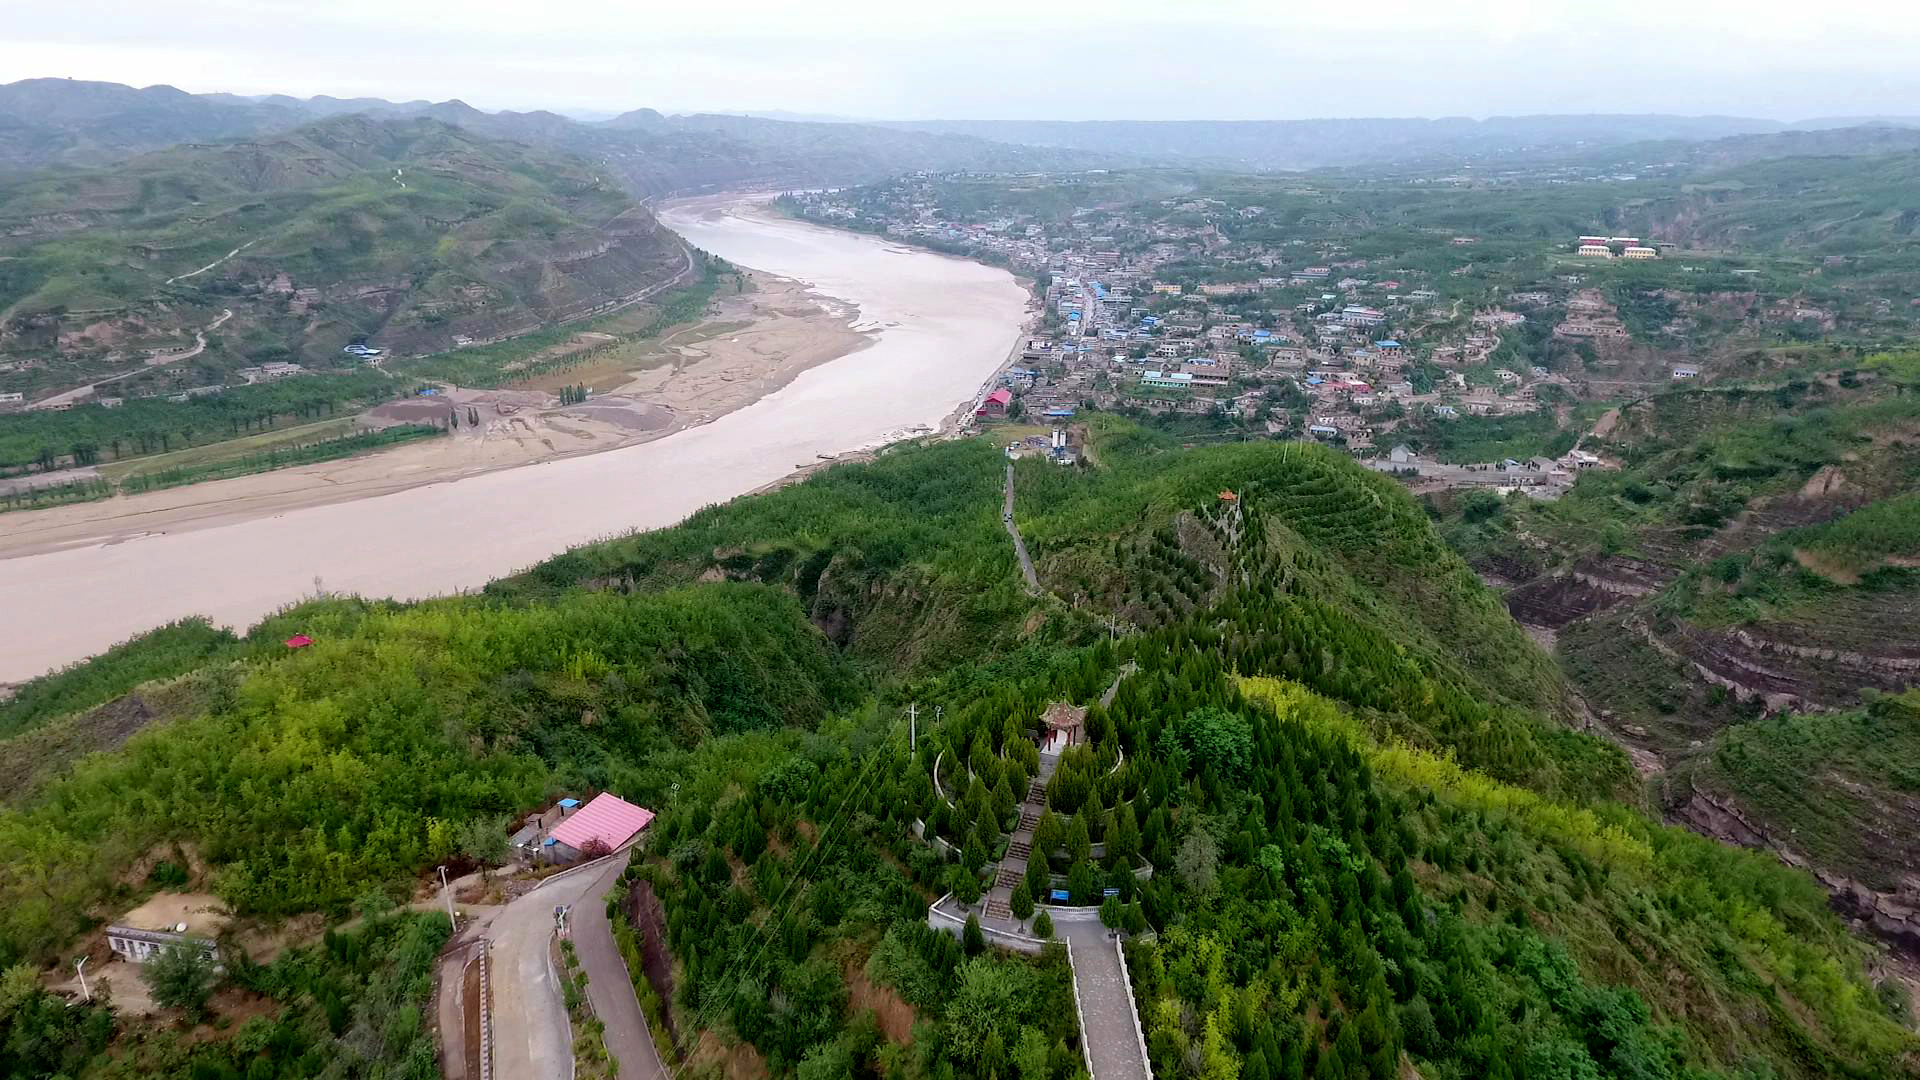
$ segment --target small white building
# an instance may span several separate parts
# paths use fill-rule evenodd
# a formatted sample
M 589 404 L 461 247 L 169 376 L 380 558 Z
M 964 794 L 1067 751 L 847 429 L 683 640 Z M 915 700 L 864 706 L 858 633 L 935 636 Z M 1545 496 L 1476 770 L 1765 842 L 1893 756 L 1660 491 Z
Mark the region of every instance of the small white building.
M 105 930 L 108 946 L 119 957 L 134 963 L 145 963 L 166 949 L 178 945 L 190 945 L 202 949 L 218 963 L 220 958 L 216 938 L 231 918 L 215 897 L 193 894 L 161 893 L 127 913 Z

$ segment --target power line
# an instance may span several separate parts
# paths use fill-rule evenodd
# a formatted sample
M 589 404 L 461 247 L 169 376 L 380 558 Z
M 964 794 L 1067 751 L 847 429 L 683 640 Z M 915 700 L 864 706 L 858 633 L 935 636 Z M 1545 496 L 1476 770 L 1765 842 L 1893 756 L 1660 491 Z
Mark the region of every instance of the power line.
M 885 756 L 885 743 L 876 748 L 825 827 L 820 830 L 811 849 L 802 860 L 801 864 L 769 907 L 770 911 L 776 909 L 806 876 L 808 866 L 818 857 L 855 796 L 868 788 L 875 769 Z M 755 972 L 773 944 L 773 934 L 771 930 L 763 935 L 758 948 L 749 962 L 741 967 L 742 975 L 749 975 Z M 711 1015 L 727 1006 L 740 991 L 741 979 L 734 979 L 722 1001 L 708 1003 L 701 1011 Z M 802 897 L 796 894 L 776 918 L 769 918 L 768 926 L 775 929 L 784 924 Z M 677 1080 L 683 1066 L 670 1066 L 668 1072 Z

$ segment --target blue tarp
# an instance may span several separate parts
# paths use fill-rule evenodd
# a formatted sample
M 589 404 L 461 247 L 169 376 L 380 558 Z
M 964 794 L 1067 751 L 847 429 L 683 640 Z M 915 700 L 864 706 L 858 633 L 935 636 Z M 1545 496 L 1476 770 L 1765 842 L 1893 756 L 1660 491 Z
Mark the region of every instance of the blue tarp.
M 1055 901 L 1064 902 L 1069 900 L 1069 893 L 1064 890 L 1055 889 L 1050 891 L 1050 899 Z

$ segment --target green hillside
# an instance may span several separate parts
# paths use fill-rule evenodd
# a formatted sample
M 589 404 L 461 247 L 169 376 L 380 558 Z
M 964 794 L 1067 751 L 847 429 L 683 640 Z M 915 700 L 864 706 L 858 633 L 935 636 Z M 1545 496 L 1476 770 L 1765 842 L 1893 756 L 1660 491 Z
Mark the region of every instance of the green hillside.
M 1127 946 L 1149 1051 L 1159 1077 L 1619 1076 L 1910 1076 L 1920 1045 L 1806 875 L 1651 821 L 1615 797 L 1633 786 L 1621 753 L 1563 725 L 1556 672 L 1396 485 L 1326 450 L 1272 443 L 1186 451 L 1114 422 L 1090 430 L 1093 467 L 1016 463 L 1016 517 L 1040 565 L 1041 593 L 1024 590 L 998 516 L 1006 459 L 985 440 L 907 446 L 696 514 L 680 526 L 576 549 L 476 595 L 403 605 L 324 599 L 290 609 L 237 645 L 174 631 L 25 689 L 17 739 L 68 730 L 55 708 L 84 709 L 147 673 L 205 687 L 108 752 L 77 761 L 0 817 L 0 961 L 42 962 L 152 885 L 124 874 L 146 854 L 189 845 L 206 864 L 204 881 L 249 921 L 316 910 L 336 917 L 409 888 L 467 829 L 494 829 L 558 791 L 608 789 L 662 810 L 619 906 L 664 965 L 648 999 L 668 1051 L 696 1074 L 725 1060 L 779 1077 L 1073 1078 L 1081 1036 L 1060 1002 L 1062 956 L 1020 960 L 925 930 L 924 905 L 971 872 L 980 834 L 1002 831 L 985 790 L 947 809 L 931 779 L 937 755 L 998 780 L 1047 701 L 1090 702 L 1087 727 L 1111 772 L 1064 764 L 1047 797 L 1107 854 L 1069 854 L 1071 888 L 1114 881 L 1113 919 L 1159 932 Z M 213 1037 L 147 1075 L 306 1076 L 309 1068 L 238 1038 Z M 32 1049 L 79 1078 L 112 1075 L 79 1028 Z M 916 817 L 972 835 L 956 866 L 908 829 Z M 913 701 L 922 719 L 918 752 L 909 751 L 900 711 Z M 317 643 L 294 653 L 269 645 L 296 627 Z M 1138 854 L 1157 869 L 1144 881 L 1117 861 Z M 181 671 L 204 648 L 213 665 Z
M 0 357 L 41 362 L 4 377 L 7 386 L 37 393 L 69 387 L 89 376 L 117 373 L 150 350 L 185 347 L 225 309 L 235 313 L 195 361 L 116 385 L 129 397 L 167 386 L 163 374 L 194 387 L 248 363 L 289 360 L 320 368 L 351 365 L 340 347 L 361 336 L 400 354 L 433 352 L 465 340 L 489 340 L 591 312 L 684 270 L 681 249 L 613 183 L 579 161 L 477 136 L 427 119 L 378 121 L 349 115 L 281 134 L 227 142 L 187 144 L 93 170 L 63 169 L 14 177 L 0 185 Z
M 637 196 L 704 190 L 756 190 L 806 184 L 845 184 L 916 171 L 1021 172 L 1076 169 L 1142 161 L 1145 155 L 1067 150 L 873 124 L 795 121 L 726 114 L 665 115 L 643 107 L 602 122 L 577 121 L 551 112 L 484 112 L 455 99 L 437 103 L 276 95 L 255 100 L 223 94 L 190 94 L 166 85 L 139 88 L 110 83 L 42 78 L 0 84 L 0 172 L 60 165 L 101 166 L 172 145 L 245 137 L 271 137 L 323 119 L 349 114 L 400 120 L 420 118 L 458 126 L 481 137 L 508 140 L 599 161 Z
M 1554 633 L 1558 658 L 1574 691 L 1611 735 L 1634 749 L 1668 815 L 1722 838 L 1779 852 L 1826 875 L 1838 904 L 1900 941 L 1916 933 L 1899 918 L 1874 918 L 1875 905 L 1908 908 L 1916 856 L 1904 840 L 1915 806 L 1902 754 L 1912 713 L 1879 698 L 1911 688 L 1920 656 L 1920 542 L 1915 531 L 1920 518 L 1920 407 L 1897 379 L 1907 360 L 1891 354 L 1778 385 L 1669 392 L 1626 407 L 1611 434 L 1587 444 L 1623 466 L 1584 474 L 1569 494 L 1552 504 L 1475 495 L 1431 500 L 1443 534 L 1476 566 L 1511 585 L 1505 598 L 1516 618 Z
M 1829 714 L 1777 715 L 1734 725 L 1716 737 L 1710 748 L 1671 781 L 1676 798 L 1696 787 L 1747 809 L 1783 846 L 1875 891 L 1899 890 L 1903 878 L 1920 871 L 1920 834 L 1909 826 L 1920 811 L 1920 694 L 1912 692 L 1878 700 L 1864 708 Z

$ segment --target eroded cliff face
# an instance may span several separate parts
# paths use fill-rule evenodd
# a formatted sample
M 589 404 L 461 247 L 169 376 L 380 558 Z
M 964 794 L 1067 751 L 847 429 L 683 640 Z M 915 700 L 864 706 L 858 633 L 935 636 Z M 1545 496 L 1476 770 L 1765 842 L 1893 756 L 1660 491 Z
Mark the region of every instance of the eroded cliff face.
M 1833 635 L 1786 623 L 1763 623 L 1745 627 L 1705 628 L 1678 622 L 1661 639 L 1696 668 L 1706 680 L 1725 687 L 1742 701 L 1758 697 L 1770 711 L 1840 708 L 1858 701 L 1862 690 L 1897 692 L 1920 679 L 1920 641 L 1894 633 L 1880 637 L 1875 646 L 1844 648 L 1808 643 L 1833 640 Z M 1920 625 L 1909 612 L 1888 610 L 1883 625 L 1889 628 Z
M 1624 556 L 1594 556 L 1578 560 L 1572 567 L 1515 583 L 1506 593 L 1506 602 L 1515 619 L 1525 625 L 1558 629 L 1578 619 L 1653 595 L 1679 576 L 1677 571 L 1660 564 Z
M 1815 864 L 1790 843 L 1774 835 L 1730 797 L 1715 794 L 1689 783 L 1682 783 L 1668 796 L 1667 811 L 1669 819 L 1703 834 L 1744 847 L 1771 852 L 1783 862 L 1810 872 L 1827 889 L 1835 909 L 1858 926 L 1897 946 L 1914 958 L 1920 958 L 1920 873 L 1904 874 L 1893 889 L 1877 889 Z
M 1920 608 L 1911 590 L 1844 590 L 1805 621 L 1774 620 L 1728 625 L 1704 625 L 1664 614 L 1657 596 L 1680 575 L 1667 560 L 1595 555 L 1506 588 L 1505 600 L 1514 619 L 1554 641 L 1570 682 L 1595 720 L 1588 730 L 1607 734 L 1628 752 L 1642 776 L 1663 792 L 1662 808 L 1669 821 L 1729 843 L 1767 852 L 1812 874 L 1828 891 L 1834 908 L 1861 930 L 1892 944 L 1920 966 L 1920 866 L 1902 865 L 1896 853 L 1910 848 L 1897 831 L 1920 832 L 1920 799 L 1899 791 L 1820 775 L 1817 782 L 1849 784 L 1860 805 L 1833 808 L 1845 817 L 1853 850 L 1812 855 L 1786 825 L 1771 821 L 1718 781 L 1700 782 L 1723 729 L 1770 713 L 1856 709 L 1864 692 L 1896 693 L 1920 682 L 1920 631 Z M 1875 859 L 1848 858 L 1865 852 L 1886 856 L 1888 874 L 1849 872 L 1847 866 L 1872 866 Z

